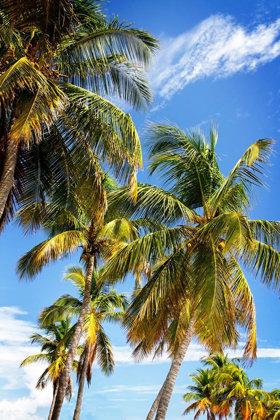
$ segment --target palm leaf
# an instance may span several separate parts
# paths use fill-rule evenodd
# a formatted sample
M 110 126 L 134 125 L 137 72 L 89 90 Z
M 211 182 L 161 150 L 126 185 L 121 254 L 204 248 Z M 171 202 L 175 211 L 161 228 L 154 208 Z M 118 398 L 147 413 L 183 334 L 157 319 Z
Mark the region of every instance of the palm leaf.
M 272 153 L 272 145 L 275 143 L 269 139 L 260 139 L 248 148 L 241 158 L 234 167 L 226 179 L 213 195 L 211 198 L 211 203 L 213 207 L 212 213 L 214 214 L 222 201 L 230 189 L 237 183 L 241 184 L 248 195 L 250 195 L 252 186 L 265 186 L 265 185 L 261 178 L 263 175 L 263 166 L 269 164 L 269 158 Z
M 33 248 L 22 257 L 20 259 L 17 266 L 17 271 L 21 278 L 26 277 L 31 278 L 40 272 L 45 265 L 75 251 L 79 246 L 83 246 L 87 244 L 87 240 L 83 232 L 76 231 L 67 231 L 61 233 L 50 239 L 44 241 Z
M 193 222 L 196 218 L 196 214 L 186 206 L 173 194 L 161 188 L 147 184 L 138 183 L 137 192 L 137 200 L 134 204 L 129 198 L 129 191 L 126 187 L 116 190 L 109 194 L 108 199 L 109 207 L 108 211 L 109 217 L 114 214 L 114 208 L 123 215 L 145 218 L 154 218 L 161 222 L 171 224 L 178 222 Z
M 102 371 L 105 375 L 109 375 L 113 372 L 114 368 L 114 362 L 113 353 L 110 341 L 109 340 L 103 329 L 99 329 L 98 333 L 97 346 L 97 354 L 96 356 L 98 365 L 99 365 Z

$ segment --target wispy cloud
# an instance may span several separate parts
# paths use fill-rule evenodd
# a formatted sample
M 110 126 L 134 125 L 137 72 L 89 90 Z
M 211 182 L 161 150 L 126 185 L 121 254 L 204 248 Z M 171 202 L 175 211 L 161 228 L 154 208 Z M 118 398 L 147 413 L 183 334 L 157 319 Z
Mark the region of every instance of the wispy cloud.
M 162 385 L 163 384 L 149 385 L 145 384 L 145 385 L 132 386 L 128 385 L 117 385 L 110 387 L 105 387 L 96 393 L 100 394 L 115 393 L 119 393 L 123 394 L 127 392 L 132 392 L 133 394 L 142 395 L 149 395 L 153 394 L 157 395 Z M 173 392 L 175 394 L 182 394 L 186 389 L 187 385 L 176 385 Z
M 231 16 L 213 15 L 192 29 L 173 38 L 162 38 L 162 49 L 156 58 L 154 68 L 150 74 L 152 86 L 163 100 L 167 100 L 190 83 L 206 77 L 212 77 L 216 78 L 227 77 L 241 71 L 246 72 L 253 72 L 260 66 L 275 59 L 280 53 L 280 19 L 268 24 L 261 24 L 249 29 L 239 24 Z

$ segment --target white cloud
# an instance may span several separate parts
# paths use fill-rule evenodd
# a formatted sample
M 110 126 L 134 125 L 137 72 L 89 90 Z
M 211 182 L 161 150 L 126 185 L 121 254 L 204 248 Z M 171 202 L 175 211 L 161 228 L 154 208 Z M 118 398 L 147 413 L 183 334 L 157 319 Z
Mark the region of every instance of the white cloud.
M 0 420 L 44 420 L 36 414 L 37 408 L 47 407 L 50 405 L 52 396 L 51 386 L 43 391 L 36 390 L 36 383 L 39 376 L 43 369 L 43 365 L 38 364 L 28 366 L 23 368 L 19 368 L 21 362 L 28 356 L 36 353 L 38 346 L 30 346 L 29 336 L 36 331 L 36 326 L 30 321 L 18 319 L 19 316 L 27 315 L 16 307 L 0 307 L 0 314 L 1 321 L 0 328 L 0 380 L 5 383 L 1 386 L 2 391 L 8 390 L 21 389 L 28 395 L 14 399 L 3 399 L 0 403 Z
M 162 48 L 155 61 L 154 68 L 150 74 L 151 84 L 161 97 L 167 100 L 190 83 L 206 77 L 227 77 L 240 71 L 249 72 L 256 70 L 258 66 L 271 61 L 280 55 L 280 18 L 269 24 L 261 24 L 250 30 L 236 23 L 232 17 L 220 15 L 213 15 L 191 30 L 172 38 L 162 38 Z M 157 109 L 162 106 L 158 104 Z

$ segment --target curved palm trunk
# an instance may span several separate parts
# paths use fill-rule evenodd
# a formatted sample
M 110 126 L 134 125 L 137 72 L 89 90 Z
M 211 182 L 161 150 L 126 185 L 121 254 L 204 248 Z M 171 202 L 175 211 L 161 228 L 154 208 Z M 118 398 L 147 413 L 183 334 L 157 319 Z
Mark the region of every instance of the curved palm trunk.
M 169 403 L 179 371 L 185 355 L 194 333 L 194 317 L 191 317 L 188 328 L 180 346 L 176 354 L 175 355 L 173 360 L 162 390 L 162 395 L 159 402 L 157 413 L 155 420 L 164 420 L 165 418 Z
M 79 420 L 80 416 L 84 387 L 86 376 L 88 364 L 90 353 L 90 349 L 87 345 L 86 349 L 86 353 L 85 356 L 82 370 L 80 379 L 78 392 L 75 410 L 74 413 L 73 420 Z
M 53 412 L 54 408 L 57 395 L 59 386 L 59 381 L 57 378 L 55 385 L 54 384 L 54 389 L 52 403 L 50 409 L 49 415 L 48 416 L 48 420 L 52 420 L 51 419 Z
M 76 353 L 82 333 L 85 316 L 87 312 L 90 299 L 90 292 L 91 286 L 92 276 L 94 265 L 94 254 L 92 253 L 89 258 L 87 274 L 85 283 L 85 287 L 83 303 L 77 323 L 71 346 L 69 350 L 67 358 L 63 372 L 60 378 L 59 384 L 59 388 L 52 417 L 51 416 L 51 420 L 58 420 L 59 418 L 63 403 L 66 392 L 67 386 L 70 376 L 71 370 Z
M 159 403 L 162 395 L 165 383 L 165 381 L 161 388 L 156 398 L 153 403 L 151 408 L 146 418 L 146 420 L 153 420 L 155 414 L 158 408 Z
M 14 183 L 14 176 L 17 159 L 18 153 L 18 144 L 14 141 L 12 141 L 8 138 L 7 140 L 5 154 L 4 164 L 0 182 L 0 220 L 5 210 L 7 200 Z

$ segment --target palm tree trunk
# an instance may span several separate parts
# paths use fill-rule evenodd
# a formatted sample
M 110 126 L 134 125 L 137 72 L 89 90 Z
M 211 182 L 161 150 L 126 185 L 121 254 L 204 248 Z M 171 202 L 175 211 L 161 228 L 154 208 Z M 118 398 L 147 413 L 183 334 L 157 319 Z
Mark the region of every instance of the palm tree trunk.
M 55 383 L 54 388 L 52 403 L 50 408 L 49 417 L 48 415 L 48 420 L 52 420 L 51 419 L 53 412 L 55 403 L 58 391 L 59 385 L 59 379 L 57 379 Z
M 189 325 L 185 335 L 180 346 L 177 351 L 172 362 L 170 369 L 164 384 L 161 397 L 159 403 L 157 412 L 155 420 L 165 420 L 166 414 L 170 400 L 179 371 L 184 358 L 194 333 L 194 319 L 193 315 L 190 319 Z
M 59 388 L 54 409 L 53 414 L 51 420 L 58 420 L 59 418 L 63 403 L 66 392 L 67 386 L 70 376 L 71 370 L 76 353 L 82 333 L 85 316 L 87 312 L 89 304 L 93 269 L 94 269 L 94 253 L 92 252 L 89 257 L 88 264 L 87 274 L 85 284 L 85 288 L 83 302 L 79 317 L 77 323 L 75 331 L 65 364 L 65 367 L 59 381 Z
M 153 420 L 155 414 L 158 408 L 158 407 L 162 394 L 164 388 L 165 382 L 164 383 L 161 388 L 156 398 L 153 403 L 149 412 L 146 418 L 146 420 Z
M 73 420 L 79 420 L 80 416 L 84 387 L 86 376 L 88 364 L 90 352 L 90 349 L 88 345 L 86 348 L 86 352 L 85 356 L 82 370 L 80 379 L 78 392 L 75 410 L 74 413 Z
M 18 145 L 16 141 L 11 141 L 8 136 L 6 144 L 5 156 L 3 169 L 0 181 L 0 220 L 5 210 L 6 203 L 14 182 L 14 176 L 17 159 L 18 153 Z

